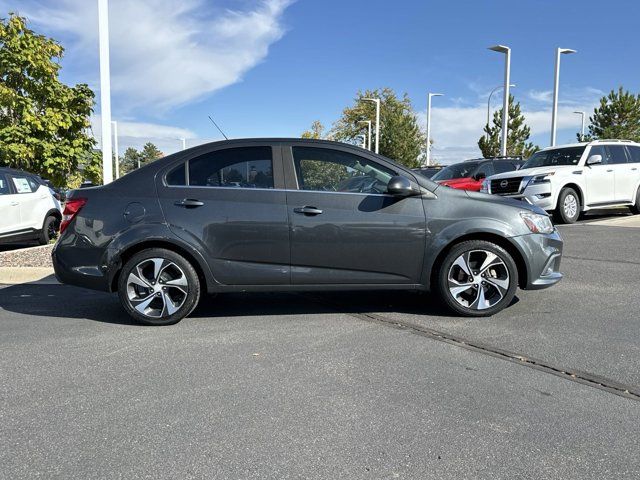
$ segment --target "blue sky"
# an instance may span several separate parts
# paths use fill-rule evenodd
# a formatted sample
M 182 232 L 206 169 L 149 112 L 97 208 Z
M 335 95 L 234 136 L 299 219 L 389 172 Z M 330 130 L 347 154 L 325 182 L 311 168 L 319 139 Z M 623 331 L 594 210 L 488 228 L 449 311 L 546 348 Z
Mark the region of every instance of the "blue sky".
M 390 86 L 399 93 L 408 92 L 423 122 L 427 91 L 442 92 L 446 96 L 434 99 L 432 136 L 435 142 L 433 156 L 446 163 L 480 154 L 476 147 L 486 116 L 487 93 L 503 81 L 503 55 L 486 50 L 489 45 L 502 44 L 512 47 L 512 82 L 518 85 L 512 92 L 521 103 L 532 130 L 532 141 L 542 146 L 548 145 L 555 47 L 575 48 L 579 53 L 562 57 L 558 143 L 574 141 L 580 118 L 571 112 L 584 109 L 590 114 L 601 95 L 621 85 L 635 92 L 640 91 L 637 34 L 640 3 L 634 0 L 520 0 L 450 1 L 312 0 L 110 0 L 113 119 L 120 121 L 120 150 L 152 140 L 167 154 L 181 147 L 177 137 L 187 137 L 188 146 L 219 138 L 206 116 L 211 113 L 230 137 L 297 136 L 317 118 L 329 127 L 359 89 Z M 0 12 L 17 11 L 31 19 L 31 27 L 60 40 L 67 49 L 62 76 L 66 83 L 87 82 L 98 92 L 97 11 L 94 0 L 0 0 Z M 493 107 L 498 109 L 501 95 L 494 95 Z

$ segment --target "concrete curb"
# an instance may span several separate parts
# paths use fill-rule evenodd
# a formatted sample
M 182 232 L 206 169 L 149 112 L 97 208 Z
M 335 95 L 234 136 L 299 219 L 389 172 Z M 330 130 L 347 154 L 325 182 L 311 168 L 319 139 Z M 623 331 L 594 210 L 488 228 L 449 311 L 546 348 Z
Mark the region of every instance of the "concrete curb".
M 0 284 L 10 285 L 26 283 L 51 284 L 58 284 L 57 280 L 55 279 L 53 267 L 0 267 Z

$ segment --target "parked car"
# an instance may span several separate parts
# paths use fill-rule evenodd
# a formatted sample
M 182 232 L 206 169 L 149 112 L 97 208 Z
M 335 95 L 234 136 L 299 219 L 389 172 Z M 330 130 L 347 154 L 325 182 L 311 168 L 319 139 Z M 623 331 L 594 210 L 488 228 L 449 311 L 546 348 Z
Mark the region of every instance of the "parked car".
M 429 166 L 431 167 L 427 167 L 415 168 L 411 170 L 427 178 L 432 178 L 433 176 L 444 168 L 443 166 Z
M 293 291 L 385 289 L 436 290 L 454 313 L 471 316 L 493 315 L 510 304 L 518 286 L 524 289 L 542 289 L 557 283 L 563 242 L 544 210 L 517 201 L 443 187 L 382 156 L 346 144 L 308 139 L 256 139 L 214 142 L 164 157 L 107 185 L 69 192 L 59 239 L 51 253 L 56 274 L 60 282 L 117 293 L 125 310 L 135 319 L 150 326 L 176 323 L 196 308 L 201 292 Z
M 39 176 L 26 172 L 8 168 L 0 168 L 0 243 L 4 243 L 31 240 L 37 240 L 42 244 L 47 244 L 52 239 L 56 238 L 62 216 L 62 207 L 54 192 Z
M 574 223 L 583 212 L 596 208 L 626 206 L 634 213 L 640 213 L 640 144 L 631 141 L 615 140 L 598 140 L 592 142 L 566 145 L 558 147 L 548 147 L 532 155 L 518 171 L 496 175 L 489 178 L 484 182 L 483 191 L 503 196 L 524 200 L 554 214 L 557 221 L 564 223 Z
M 498 157 L 492 158 L 473 159 L 447 166 L 431 178 L 433 180 L 443 185 L 453 188 L 475 191 L 480 191 L 484 179 L 497 173 L 510 172 L 518 169 L 523 164 L 523 160 L 519 157 Z

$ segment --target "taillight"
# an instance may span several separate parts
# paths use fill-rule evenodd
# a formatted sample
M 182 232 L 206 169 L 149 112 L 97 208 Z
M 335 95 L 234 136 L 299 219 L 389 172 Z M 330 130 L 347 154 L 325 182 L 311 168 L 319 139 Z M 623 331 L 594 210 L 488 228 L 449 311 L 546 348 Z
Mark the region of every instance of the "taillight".
M 70 199 L 67 199 L 64 209 L 62 217 L 62 221 L 60 227 L 60 233 L 62 233 L 80 210 L 86 203 L 88 199 L 82 198 L 74 198 Z

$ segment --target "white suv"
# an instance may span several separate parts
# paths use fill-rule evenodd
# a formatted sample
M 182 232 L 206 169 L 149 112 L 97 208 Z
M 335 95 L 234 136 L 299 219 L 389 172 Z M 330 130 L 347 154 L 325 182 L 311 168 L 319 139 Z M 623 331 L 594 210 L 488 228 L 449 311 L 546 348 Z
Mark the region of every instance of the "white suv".
M 0 243 L 12 242 L 37 239 L 41 244 L 46 244 L 57 235 L 62 214 L 61 205 L 54 192 L 38 176 L 22 171 L 6 168 L 0 168 Z
M 634 213 L 640 213 L 640 144 L 631 141 L 613 140 L 597 140 L 597 141 L 546 148 L 532 155 L 519 170 L 489 177 L 483 183 L 482 192 L 495 194 L 525 200 L 553 213 L 557 221 L 563 223 L 573 223 L 578 219 L 581 213 L 591 209 L 619 206 L 629 206 Z

